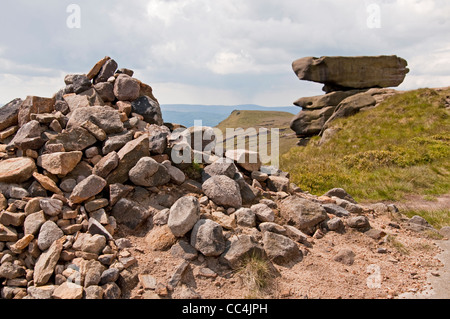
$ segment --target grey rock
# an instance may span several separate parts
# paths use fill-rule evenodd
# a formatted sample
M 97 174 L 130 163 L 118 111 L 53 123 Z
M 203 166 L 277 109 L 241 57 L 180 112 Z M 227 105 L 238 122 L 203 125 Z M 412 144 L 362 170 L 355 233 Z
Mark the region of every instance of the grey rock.
M 46 219 L 43 211 L 38 211 L 40 212 L 33 213 L 29 215 L 25 218 L 24 225 L 24 231 L 25 235 L 31 234 L 36 235 L 39 231 L 41 227 L 46 221 Z
M 163 185 L 169 182 L 171 178 L 166 167 L 160 164 L 156 161 L 150 157 L 142 157 L 137 163 L 129 172 L 129 178 L 135 185 L 148 187 L 159 186 Z
M 108 283 L 115 282 L 118 280 L 120 273 L 118 269 L 116 268 L 110 268 L 108 269 L 107 269 L 102 272 L 99 285 L 104 285 Z
M 225 239 L 223 235 L 223 228 L 217 223 L 211 220 L 207 219 L 200 219 L 195 225 L 192 230 L 191 237 L 191 245 L 196 249 L 206 256 L 219 256 L 224 252 L 225 248 Z
M 279 176 L 269 176 L 268 180 L 266 181 L 267 183 L 268 188 L 272 191 L 277 192 L 289 192 L 289 190 L 290 180 L 287 178 Z
M 350 212 L 349 212 L 344 208 L 335 204 L 323 204 L 322 206 L 325 210 L 328 213 L 334 215 L 338 217 L 346 217 L 350 215 Z
M 92 135 L 85 129 L 81 127 L 75 127 L 65 132 L 63 132 L 51 138 L 48 142 L 48 144 L 63 144 L 65 151 L 81 151 L 93 145 L 97 142 L 97 139 Z
M 173 234 L 178 237 L 182 237 L 194 227 L 200 217 L 200 206 L 197 199 L 192 196 L 184 196 L 175 202 L 173 206 L 170 209 L 169 218 L 167 224 Z
M 198 256 L 198 253 L 196 249 L 187 242 L 183 240 L 180 240 L 179 242 L 172 246 L 170 250 L 172 255 L 172 256 L 185 259 L 186 260 L 191 261 L 195 260 Z
M 221 256 L 225 263 L 226 263 L 233 269 L 237 269 L 243 265 L 249 258 L 254 258 L 267 259 L 267 255 L 265 251 L 261 245 L 251 236 L 247 235 L 239 235 L 236 239 L 232 241 L 230 246 Z
M 95 85 L 94 84 L 94 88 L 104 102 L 113 102 L 115 99 L 114 90 L 114 86 L 112 83 L 106 82 L 102 82 Z
M 86 200 L 100 193 L 105 187 L 107 183 L 104 179 L 95 175 L 91 175 L 85 179 L 78 184 L 77 185 L 70 196 L 70 201 L 76 204 L 81 203 Z
M 267 231 L 282 235 L 286 236 L 287 234 L 287 233 L 286 229 L 282 226 L 278 224 L 271 222 L 264 222 L 259 224 L 259 228 L 262 233 L 267 232 Z
M 122 198 L 115 204 L 112 210 L 112 216 L 116 218 L 117 223 L 122 224 L 133 230 L 140 226 L 150 217 L 151 213 L 148 209 L 141 205 L 137 202 L 124 198 Z
M 0 109 L 0 131 L 2 131 L 6 129 L 11 126 L 17 125 L 18 123 L 18 117 L 19 109 L 22 103 L 23 103 L 23 99 L 17 98 L 8 103 L 2 107 Z
M 349 227 L 356 229 L 360 231 L 365 231 L 369 230 L 371 226 L 370 225 L 369 219 L 365 216 L 356 216 L 348 218 L 346 222 Z
M 440 234 L 446 238 L 450 238 L 450 226 L 446 226 L 442 227 L 439 231 L 439 235 Z
M 290 239 L 288 237 L 271 232 L 264 232 L 263 237 L 264 249 L 269 257 L 274 263 L 282 265 L 293 261 L 297 261 L 301 260 L 303 256 L 296 243 Z
M 113 134 L 109 135 L 107 139 L 104 143 L 104 145 L 102 149 L 102 153 L 105 155 L 111 152 L 120 150 L 120 149 L 133 139 L 133 132 L 129 132 L 125 131 L 125 132 L 117 134 Z
M 281 201 L 280 208 L 280 215 L 291 223 L 300 230 L 308 234 L 313 234 L 318 224 L 324 221 L 328 218 L 327 214 L 325 210 L 320 204 L 295 196 L 291 196 Z
M 170 129 L 165 126 L 161 126 L 153 124 L 152 123 L 148 129 L 150 135 L 149 142 L 150 152 L 153 154 L 163 154 L 167 147 L 167 138 L 170 134 Z
M 205 167 L 203 172 L 202 173 L 202 180 L 205 181 L 212 176 L 223 175 L 228 176 L 226 177 L 232 178 L 234 177 L 237 170 L 236 166 L 233 162 L 219 161 Z
M 59 186 L 62 191 L 69 193 L 71 193 L 77 184 L 76 180 L 75 179 L 67 178 L 69 179 L 64 179 L 60 184 Z
M 29 196 L 30 195 L 28 191 L 21 187 L 11 187 L 10 192 L 10 197 L 13 198 L 18 199 L 22 199 Z
M 116 61 L 112 59 L 110 59 L 104 64 L 97 75 L 94 79 L 94 84 L 97 84 L 103 82 L 107 82 L 110 77 L 113 76 L 118 67 L 118 65 Z
M 179 265 L 178 265 L 175 271 L 171 277 L 168 283 L 168 287 L 173 290 L 174 289 L 183 281 L 184 277 L 184 276 L 190 268 L 190 264 L 188 261 L 184 261 Z
M 84 287 L 86 288 L 90 286 L 97 286 L 101 281 L 102 276 L 105 270 L 105 268 L 99 261 L 93 260 L 88 260 L 87 262 L 86 260 L 84 267 L 86 271 L 84 273 Z
M 29 296 L 30 296 L 34 299 L 52 299 L 52 295 L 56 287 L 55 285 L 47 285 L 45 286 L 38 287 L 34 286 L 30 286 L 27 288 L 27 292 Z
M 324 194 L 324 196 L 332 197 L 334 196 L 348 201 L 354 204 L 358 204 L 356 202 L 351 195 L 348 194 L 344 189 L 340 188 L 333 188 Z
M 344 264 L 349 266 L 353 264 L 354 262 L 355 254 L 351 249 L 343 248 L 345 249 L 340 249 L 336 255 L 334 256 L 333 260 Z
M 119 133 L 123 131 L 124 127 L 122 122 L 118 111 L 110 107 L 106 106 L 92 106 L 90 107 L 86 107 L 78 108 L 74 111 L 72 113 L 66 127 L 69 130 L 74 127 L 79 127 L 87 121 L 89 121 L 96 125 L 101 129 L 107 134 Z
M 220 175 L 216 176 L 213 176 L 203 183 L 202 188 L 204 194 L 210 198 L 214 203 L 218 205 L 227 207 L 240 208 L 242 205 L 242 199 L 239 186 L 235 181 L 228 177 L 224 175 Z
M 60 238 L 64 236 L 64 234 L 62 230 L 52 221 L 47 221 L 41 226 L 37 242 L 38 246 L 41 251 L 45 251 L 46 250 L 56 241 Z
M 142 96 L 132 102 L 132 112 L 143 116 L 145 121 L 150 124 L 163 125 L 163 120 L 159 103 L 148 96 Z
M 251 206 L 251 209 L 255 214 L 257 218 L 260 222 L 273 222 L 275 219 L 275 214 L 273 210 L 265 204 L 260 203 L 262 204 L 258 204 Z
M 340 232 L 345 228 L 344 224 L 340 218 L 336 217 L 332 218 L 333 219 L 328 220 L 326 224 L 329 230 L 333 231 Z
M 49 216 L 56 216 L 60 214 L 62 210 L 63 206 L 63 202 L 61 200 L 49 198 L 42 198 L 44 199 L 40 199 L 40 206 L 44 213 L 48 215 Z
M 24 268 L 14 263 L 10 262 L 2 262 L 1 266 L 0 267 L 0 278 L 13 279 L 25 276 L 26 272 Z
M 184 183 L 186 179 L 186 177 L 183 171 L 178 168 L 173 166 L 170 166 L 166 168 L 172 182 L 178 185 L 180 185 Z
M 236 221 L 239 226 L 248 227 L 255 227 L 256 225 L 256 215 L 251 209 L 247 208 L 240 208 L 235 212 L 236 220 Z
M 133 101 L 139 97 L 140 89 L 140 85 L 138 81 L 129 76 L 125 74 L 120 74 L 116 79 L 114 83 L 114 94 L 119 101 Z
M 65 83 L 68 85 L 72 85 L 73 92 L 77 94 L 79 94 L 90 89 L 92 85 L 91 81 L 84 75 L 80 74 L 75 74 L 67 77 L 65 77 L 69 80 Z
M 113 237 L 103 225 L 95 219 L 94 218 L 90 218 L 89 220 L 88 227 L 88 232 L 93 235 L 97 235 L 96 234 L 104 236 L 107 240 L 113 240 Z

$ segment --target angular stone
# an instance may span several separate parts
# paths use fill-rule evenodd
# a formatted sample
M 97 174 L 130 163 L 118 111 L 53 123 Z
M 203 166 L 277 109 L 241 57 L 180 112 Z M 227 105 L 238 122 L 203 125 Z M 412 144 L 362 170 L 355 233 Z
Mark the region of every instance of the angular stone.
M 297 242 L 299 242 L 309 246 L 308 237 L 309 236 L 305 234 L 293 226 L 287 225 L 283 225 L 286 231 L 286 236 Z
M 334 215 L 338 217 L 346 217 L 350 215 L 350 212 L 349 212 L 345 209 L 337 205 L 333 204 L 323 204 L 322 206 L 328 214 L 330 214 Z
M 148 96 L 142 96 L 132 102 L 132 112 L 144 116 L 144 121 L 150 124 L 163 125 L 164 121 L 163 120 L 159 103 L 150 97 Z
M 99 222 L 95 219 L 90 217 L 88 227 L 88 232 L 93 235 L 97 235 L 96 234 L 104 236 L 107 240 L 113 240 L 113 237 L 105 227 Z
M 191 261 L 195 260 L 198 256 L 198 253 L 196 249 L 187 242 L 183 240 L 180 240 L 180 241 L 171 247 L 171 252 L 172 256 L 185 259 L 186 260 Z
M 67 94 L 63 96 L 64 100 L 67 104 L 69 108 L 70 111 L 72 112 L 79 108 L 82 108 L 91 106 L 91 104 L 88 97 L 84 95 L 85 96 L 74 94 L 76 93 L 70 93 L 72 94 Z
M 56 184 L 52 179 L 47 176 L 35 172 L 34 171 L 33 176 L 39 184 L 40 185 L 41 185 L 44 190 L 47 190 L 52 192 L 56 194 L 63 195 L 62 191 L 58 188 Z
M 148 136 L 144 135 L 140 137 L 129 142 L 118 152 L 119 160 L 119 164 L 117 168 L 111 172 L 107 179 L 108 184 L 125 183 L 128 179 L 128 175 L 129 171 L 133 168 L 142 157 L 147 157 L 150 155 L 149 148 L 149 143 Z
M 56 216 L 60 214 L 62 210 L 63 206 L 63 202 L 57 199 L 48 198 L 44 198 L 40 200 L 40 206 L 44 213 L 48 215 L 49 216 Z
M 327 221 L 327 226 L 329 230 L 339 232 L 343 230 L 345 226 L 341 219 L 337 217 L 335 217 Z
M 33 235 L 37 235 L 41 227 L 46 221 L 45 216 L 43 211 L 39 211 L 31 214 L 26 217 L 24 223 L 24 231 L 25 235 L 31 234 Z
M 108 79 L 113 76 L 118 66 L 117 62 L 112 59 L 107 59 L 107 60 L 102 66 L 100 70 L 97 75 L 93 78 L 94 82 L 94 84 L 97 84 L 101 82 L 107 82 Z
M 18 116 L 20 107 L 23 102 L 23 100 L 19 98 L 17 98 L 8 103 L 0 108 L 0 131 L 2 131 L 6 129 L 11 126 L 14 126 L 18 124 Z
M 60 152 L 48 154 L 41 155 L 38 159 L 38 165 L 40 166 L 49 172 L 56 175 L 64 176 L 71 172 L 78 164 L 81 161 L 83 154 L 81 151 L 74 151 L 72 152 Z
M 18 239 L 18 235 L 16 230 L 12 227 L 0 225 L 0 242 L 16 242 Z
M 32 298 L 37 299 L 51 299 L 54 291 L 56 287 L 55 285 L 48 285 L 39 287 L 34 286 L 30 286 L 27 288 L 27 292 Z
M 82 268 L 84 268 L 82 272 L 82 277 L 84 274 L 84 287 L 86 288 L 90 286 L 96 286 L 100 283 L 103 272 L 106 270 L 104 266 L 99 262 L 95 260 L 90 260 L 85 262 Z
M 132 101 L 136 100 L 139 96 L 140 90 L 140 85 L 138 81 L 129 76 L 125 74 L 120 74 L 116 79 L 114 86 L 114 94 L 119 101 Z
M 102 82 L 95 85 L 94 86 L 95 90 L 104 102 L 114 102 L 115 98 L 116 98 L 114 92 L 114 84 L 113 84 L 109 82 Z
M 65 132 L 59 134 L 49 140 L 47 144 L 62 144 L 65 150 L 69 152 L 74 151 L 82 151 L 90 146 L 91 146 L 97 142 L 97 139 L 92 135 L 85 129 L 81 127 L 75 127 Z
M 215 204 L 227 207 L 240 208 L 242 205 L 242 199 L 239 186 L 235 181 L 228 177 L 224 175 L 218 175 L 210 178 L 202 184 L 202 189 L 205 195 L 209 197 Z
M 165 126 L 161 126 L 153 124 L 151 125 L 150 125 L 148 129 L 150 137 L 149 140 L 150 148 L 150 152 L 153 154 L 163 154 L 167 147 L 167 138 L 170 134 L 170 129 Z
M 0 223 L 5 226 L 14 226 L 18 227 L 23 225 L 26 215 L 23 213 L 5 211 L 1 211 L 3 212 L 0 212 Z
M 256 225 L 256 215 L 251 209 L 247 208 L 241 208 L 235 212 L 236 219 L 237 223 L 239 226 L 248 227 L 255 227 Z
M 33 114 L 52 113 L 54 109 L 55 100 L 51 98 L 46 98 L 34 96 L 28 96 L 23 102 L 20 106 L 18 116 L 18 123 L 20 127 L 24 125 L 30 121 L 30 115 Z
M 103 288 L 104 292 L 104 299 L 120 299 L 122 293 L 120 287 L 115 283 L 107 283 L 106 285 L 100 286 Z
M 102 154 L 107 154 L 113 151 L 117 151 L 119 150 L 129 142 L 133 140 L 133 132 L 129 132 L 125 131 L 125 132 L 118 134 L 109 135 L 107 140 L 106 140 L 102 149 Z
M 235 150 L 230 150 L 225 153 L 226 157 L 231 159 L 237 163 L 237 165 L 248 171 L 252 172 L 253 171 L 258 171 L 261 167 L 262 164 L 260 160 L 259 155 L 257 152 L 250 151 L 242 149 L 239 149 Z
M 116 183 L 118 184 L 112 184 L 109 186 L 110 192 L 110 206 L 114 206 L 121 198 L 125 197 L 134 189 L 132 186 L 120 184 L 121 183 Z
M 75 204 L 81 203 L 86 200 L 100 193 L 105 187 L 107 183 L 104 179 L 100 177 L 95 175 L 91 175 L 79 183 L 74 189 L 70 197 L 70 201 Z
M 56 288 L 51 296 L 55 299 L 65 299 L 69 300 L 71 299 L 75 300 L 78 299 L 82 299 L 83 295 L 83 287 L 74 283 L 68 282 L 64 282 L 64 283 Z
M 26 272 L 24 268 L 16 264 L 11 262 L 7 262 L 3 261 L 0 267 L 0 278 L 13 279 L 24 276 Z
M 31 178 L 33 172 L 37 169 L 34 160 L 24 157 L 17 158 L 13 158 L 0 161 L 0 182 L 9 183 L 22 183 L 26 181 Z
M 100 71 L 105 63 L 112 58 L 109 57 L 107 56 L 97 62 L 94 66 L 88 73 L 86 76 L 89 80 L 90 80 L 94 79 L 95 75 L 96 77 Z
M 116 218 L 117 223 L 122 224 L 126 226 L 131 229 L 135 229 L 144 223 L 148 218 L 151 214 L 150 210 L 142 206 L 138 203 L 134 201 L 128 199 L 122 198 L 115 204 L 112 210 L 112 216 Z
M 192 230 L 190 244 L 199 251 L 206 256 L 219 256 L 224 252 L 225 248 L 225 239 L 223 235 L 223 228 L 217 223 L 211 220 L 207 219 L 200 219 L 194 226 Z
M 85 299 L 98 300 L 103 299 L 103 294 L 104 294 L 103 290 L 100 286 L 94 285 L 92 285 L 84 289 L 85 297 Z
M 41 286 L 46 284 L 50 278 L 54 271 L 56 265 L 59 259 L 63 246 L 64 238 L 60 238 L 62 239 L 57 240 L 51 245 L 49 249 L 41 254 L 37 260 L 34 269 L 33 278 L 35 286 Z
M 203 172 L 202 173 L 202 180 L 205 181 L 212 176 L 220 175 L 224 175 L 228 177 L 233 179 L 237 170 L 236 166 L 233 162 L 219 161 L 205 167 Z
M 43 130 L 38 121 L 34 120 L 25 123 L 18 131 L 14 137 L 11 141 L 8 146 L 11 146 L 21 150 L 25 150 L 29 149 L 36 150 L 42 147 L 45 142 L 41 137 L 41 134 Z
M 222 255 L 223 260 L 233 269 L 237 269 L 250 258 L 256 257 L 263 259 L 267 259 L 267 255 L 262 246 L 254 240 L 251 236 L 247 235 L 239 235 L 231 244 L 229 248 Z
M 351 90 L 347 91 L 337 91 L 329 93 L 324 95 L 309 97 L 303 97 L 294 102 L 294 105 L 301 107 L 304 109 L 320 109 L 326 107 L 332 106 L 336 106 L 347 97 L 357 94 L 362 92 L 362 90 Z
M 236 228 L 237 226 L 236 220 L 234 214 L 228 215 L 218 211 L 213 211 L 211 215 L 211 219 L 219 224 L 225 229 L 232 230 Z
M 116 268 L 110 268 L 108 269 L 107 269 L 102 272 L 99 285 L 104 285 L 108 283 L 114 282 L 118 280 L 120 273 L 118 269 Z
M 64 179 L 60 184 L 60 189 L 65 192 L 70 193 L 71 193 L 77 184 L 76 180 L 72 179 L 68 178 L 70 179 Z
M 176 267 L 175 271 L 169 281 L 168 286 L 172 290 L 176 287 L 183 281 L 184 277 L 184 276 L 190 267 L 190 263 L 187 261 L 183 261 L 181 264 Z
M 265 204 L 257 204 L 252 206 L 251 205 L 251 209 L 255 214 L 258 220 L 262 222 L 273 222 L 275 219 L 275 214 L 273 210 Z
M 269 190 L 276 192 L 289 192 L 289 187 L 290 183 L 289 178 L 278 176 L 269 176 L 268 180 L 266 181 L 268 186 Z
M 122 122 L 118 111 L 110 107 L 106 106 L 92 106 L 90 107 L 85 107 L 76 109 L 71 115 L 66 127 L 69 130 L 74 127 L 80 127 L 84 122 L 89 121 L 96 125 L 108 134 L 120 133 L 125 129 Z
M 148 245 L 150 250 L 155 251 L 165 251 L 171 248 L 176 242 L 176 238 L 173 234 L 170 229 L 166 224 L 162 226 L 153 228 L 147 235 L 145 240 Z
M 312 136 L 317 135 L 321 132 L 325 124 L 332 115 L 336 107 L 330 106 L 332 107 L 326 107 L 319 109 L 304 109 L 297 114 L 290 122 L 290 128 L 296 133 L 297 137 L 308 137 Z
M 348 218 L 346 222 L 349 227 L 354 228 L 361 231 L 365 231 L 369 230 L 371 226 L 370 225 L 369 219 L 365 216 L 356 216 Z
M 194 227 L 200 217 L 200 206 L 197 199 L 192 196 L 184 196 L 175 202 L 170 209 L 170 212 L 168 222 L 168 226 L 173 234 L 178 237 L 182 237 Z
M 39 234 L 37 241 L 38 246 L 41 251 L 44 251 L 48 249 L 53 243 L 65 235 L 64 234 L 63 232 L 54 222 L 49 220 L 50 221 L 47 221 L 41 226 Z
M 303 256 L 296 243 L 287 237 L 282 235 L 276 234 L 272 232 L 264 232 L 263 237 L 264 249 L 269 257 L 274 263 L 282 265 L 288 263 L 292 261 L 296 261 Z
M 175 184 L 180 185 L 184 183 L 186 179 L 186 177 L 183 171 L 173 166 L 169 166 L 168 168 L 167 166 L 167 173 L 169 174 L 170 178 L 171 181 Z
M 282 226 L 272 222 L 264 222 L 259 224 L 259 228 L 262 233 L 267 232 L 267 231 L 282 235 L 287 236 L 287 232 L 285 228 Z
M 281 216 L 287 220 L 300 230 L 308 234 L 312 234 L 314 231 L 316 226 L 320 223 L 328 218 L 327 214 L 325 210 L 320 204 L 295 196 L 291 196 L 281 201 L 280 208 L 280 212 Z
M 86 121 L 81 124 L 81 127 L 85 129 L 97 139 L 97 140 L 102 141 L 106 140 L 107 136 L 104 130 L 103 130 L 99 127 L 93 123 L 89 121 Z
M 301 80 L 307 80 L 326 84 L 327 88 L 323 89 L 327 92 L 339 90 L 345 90 L 342 88 L 361 88 L 384 87 L 395 87 L 401 84 L 409 71 L 406 60 L 393 55 L 389 56 L 375 56 L 341 57 L 326 56 L 321 58 L 307 57 L 299 59 L 293 62 L 292 66 L 294 71 Z
M 118 154 L 114 151 L 105 156 L 95 165 L 93 169 L 92 174 L 105 178 L 115 169 L 116 169 L 119 164 L 119 158 Z

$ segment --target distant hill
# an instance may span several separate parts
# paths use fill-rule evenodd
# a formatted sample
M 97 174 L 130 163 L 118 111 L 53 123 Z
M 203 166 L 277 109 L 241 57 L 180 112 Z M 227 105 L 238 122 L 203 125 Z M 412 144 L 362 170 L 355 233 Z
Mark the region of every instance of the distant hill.
M 271 111 L 286 112 L 291 114 L 291 117 L 301 111 L 301 108 L 293 106 L 281 107 L 267 107 L 249 104 L 232 106 L 220 105 L 202 105 L 180 104 L 163 104 L 161 107 L 163 118 L 165 122 L 181 124 L 187 127 L 194 126 L 194 120 L 202 120 L 202 125 L 207 126 L 214 127 L 224 120 L 235 110 L 262 111 Z

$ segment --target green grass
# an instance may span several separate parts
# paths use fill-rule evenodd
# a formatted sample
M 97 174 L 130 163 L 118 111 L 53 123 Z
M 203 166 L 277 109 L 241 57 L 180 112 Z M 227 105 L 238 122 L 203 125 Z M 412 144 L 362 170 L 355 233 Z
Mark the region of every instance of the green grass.
M 438 230 L 445 226 L 449 226 L 450 224 L 450 207 L 449 209 L 427 210 L 423 210 L 406 211 L 402 213 L 406 215 L 406 216 L 410 218 L 416 215 L 423 217 L 429 223 L 436 229 Z
M 321 195 L 330 189 L 336 187 L 345 188 L 356 200 L 401 200 L 405 194 L 416 194 L 432 197 L 448 193 L 450 189 L 450 120 L 449 111 L 445 106 L 445 97 L 450 94 L 450 90 L 440 92 L 430 89 L 420 89 L 399 94 L 388 99 L 374 109 L 359 113 L 354 116 L 333 122 L 331 126 L 342 129 L 327 143 L 319 146 L 317 136 L 307 147 L 294 147 L 280 159 L 281 168 L 291 173 L 291 180 L 301 188 L 314 194 Z

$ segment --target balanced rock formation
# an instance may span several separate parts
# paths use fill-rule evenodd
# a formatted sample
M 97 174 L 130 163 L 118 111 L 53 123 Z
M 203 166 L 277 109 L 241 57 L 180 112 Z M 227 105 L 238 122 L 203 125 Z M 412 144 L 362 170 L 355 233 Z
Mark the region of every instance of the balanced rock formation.
M 322 135 L 332 121 L 338 118 L 346 117 L 356 114 L 361 110 L 376 106 L 390 96 L 396 94 L 395 90 L 387 88 L 400 85 L 409 71 L 406 67 L 407 62 L 403 59 L 394 55 L 389 56 L 325 57 L 318 58 L 310 57 L 301 58 L 293 62 L 292 67 L 299 79 L 323 83 L 326 94 L 321 96 L 303 97 L 293 103 L 303 109 L 291 120 L 291 128 L 299 138 L 307 138 L 317 135 Z

